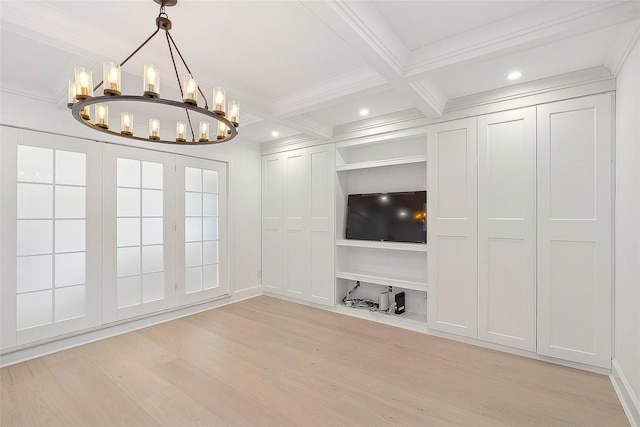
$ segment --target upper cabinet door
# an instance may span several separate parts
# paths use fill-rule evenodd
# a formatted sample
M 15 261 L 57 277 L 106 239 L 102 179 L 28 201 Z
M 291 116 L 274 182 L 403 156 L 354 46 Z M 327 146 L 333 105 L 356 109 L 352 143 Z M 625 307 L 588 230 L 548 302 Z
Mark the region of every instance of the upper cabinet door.
M 536 351 L 536 111 L 534 107 L 481 116 L 478 120 L 478 261 L 479 339 L 531 351 Z
M 284 155 L 279 153 L 263 156 L 262 161 L 262 283 L 265 291 L 283 294 L 283 220 L 284 175 L 283 175 Z
M 429 126 L 427 148 L 428 163 L 427 170 L 427 197 L 428 289 L 428 326 L 432 329 L 477 338 L 477 161 L 476 118 L 471 118 Z
M 538 107 L 538 350 L 540 354 L 610 369 L 611 348 L 612 248 L 612 93 L 559 102 Z
M 309 220 L 310 242 L 311 275 L 309 300 L 315 303 L 333 307 L 335 298 L 334 271 L 335 248 L 334 244 L 335 228 L 335 195 L 334 180 L 335 150 L 333 145 L 321 145 L 321 146 L 309 148 L 310 180 L 310 216 Z

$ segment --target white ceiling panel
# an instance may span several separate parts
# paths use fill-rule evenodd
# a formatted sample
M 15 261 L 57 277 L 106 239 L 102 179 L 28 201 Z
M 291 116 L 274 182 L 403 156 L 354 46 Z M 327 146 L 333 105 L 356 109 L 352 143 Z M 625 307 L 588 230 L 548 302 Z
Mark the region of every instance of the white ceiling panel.
M 380 11 L 408 49 L 413 50 L 464 32 L 472 30 L 512 16 L 544 3 L 543 1 L 373 1 L 374 6 Z
M 403 95 L 392 89 L 388 89 L 380 92 L 369 94 L 365 96 L 350 100 L 335 106 L 325 107 L 307 115 L 308 118 L 321 122 L 331 123 L 333 126 L 340 125 L 364 119 L 370 117 L 374 117 L 388 114 L 413 108 L 412 103 Z M 368 110 L 368 116 L 361 116 L 359 111 L 363 109 Z
M 440 70 L 429 77 L 450 99 L 499 88 L 509 85 L 523 83 L 571 72 L 594 67 L 601 65 L 615 36 L 617 28 L 613 27 L 566 39 L 561 41 L 488 60 Z M 507 79 L 507 73 L 518 70 L 523 74 L 520 79 L 511 81 Z M 588 50 L 582 47 L 589 46 Z
M 613 63 L 622 56 L 640 23 L 640 1 L 557 1 L 355 1 L 221 0 L 215 1 L 179 0 L 177 6 L 165 9 L 173 23 L 171 34 L 208 99 L 213 86 L 225 86 L 229 98 L 241 101 L 240 140 L 257 144 L 280 139 L 329 139 L 337 126 L 362 123 L 361 108 L 369 109 L 368 119 L 407 110 L 433 118 L 442 116 L 450 99 L 550 76 Z M 44 0 L 40 1 L 2 0 L 0 4 L 1 49 L 0 90 L 52 102 L 64 109 L 67 84 L 75 66 L 88 66 L 94 70 L 94 83 L 100 81 L 100 65 L 103 60 L 121 61 L 154 31 L 159 7 L 153 0 Z M 140 93 L 143 63 L 158 64 L 162 78 L 162 98 L 179 99 L 178 85 L 162 31 L 123 68 L 123 86 L 125 93 Z M 507 82 L 504 75 L 515 68 L 523 73 L 521 81 Z M 172 118 L 163 116 L 163 125 L 170 132 Z M 135 115 L 144 128 L 142 112 Z M 178 62 L 178 75 L 187 72 Z

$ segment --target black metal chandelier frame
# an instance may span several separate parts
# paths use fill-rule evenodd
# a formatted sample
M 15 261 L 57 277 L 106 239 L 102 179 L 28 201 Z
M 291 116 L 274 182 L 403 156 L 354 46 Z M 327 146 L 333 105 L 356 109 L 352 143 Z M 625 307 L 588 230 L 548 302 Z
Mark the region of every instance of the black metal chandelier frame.
M 227 120 L 223 111 L 210 111 L 206 97 L 198 84 L 197 89 L 204 100 L 205 106 L 200 108 L 196 103 L 191 103 L 183 101 L 176 101 L 146 94 L 141 96 L 107 93 L 103 96 L 88 97 L 68 105 L 74 118 L 81 123 L 95 130 L 116 136 L 142 141 L 158 143 L 190 145 L 208 145 L 226 142 L 234 138 L 237 134 L 238 123 Z M 183 141 L 145 138 L 134 135 L 130 132 L 117 132 L 91 122 L 90 118 L 82 112 L 91 105 L 102 103 L 123 102 L 133 102 L 159 104 L 186 110 L 185 111 L 192 137 L 191 141 Z M 152 0 L 160 5 L 160 12 L 156 20 L 156 30 L 126 58 L 119 64 L 120 68 L 124 65 L 153 38 L 160 30 L 164 30 L 174 70 L 181 96 L 184 98 L 184 94 L 174 56 L 173 50 L 174 48 L 188 73 L 193 75 L 172 37 L 169 31 L 172 25 L 165 11 L 165 7 L 177 5 L 177 0 Z M 196 139 L 196 135 L 191 120 L 190 111 L 196 112 L 225 124 L 227 128 L 225 137 L 218 136 L 211 140 Z M 103 84 L 103 80 L 92 89 L 96 92 Z

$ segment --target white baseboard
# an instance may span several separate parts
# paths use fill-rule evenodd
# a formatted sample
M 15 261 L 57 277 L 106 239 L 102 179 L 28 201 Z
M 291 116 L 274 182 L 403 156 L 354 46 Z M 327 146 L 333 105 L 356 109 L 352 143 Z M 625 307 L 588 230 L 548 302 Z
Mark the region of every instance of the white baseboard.
M 237 290 L 230 296 L 226 296 L 205 302 L 191 305 L 131 320 L 90 329 L 90 330 L 44 342 L 26 345 L 6 350 L 0 354 L 0 367 L 3 367 L 93 342 L 140 329 L 191 315 L 262 295 L 262 286 L 258 286 Z
M 610 380 L 626 414 L 632 427 L 640 427 L 640 399 L 635 394 L 621 368 L 616 358 L 614 358 L 612 362 L 612 371 L 610 375 Z

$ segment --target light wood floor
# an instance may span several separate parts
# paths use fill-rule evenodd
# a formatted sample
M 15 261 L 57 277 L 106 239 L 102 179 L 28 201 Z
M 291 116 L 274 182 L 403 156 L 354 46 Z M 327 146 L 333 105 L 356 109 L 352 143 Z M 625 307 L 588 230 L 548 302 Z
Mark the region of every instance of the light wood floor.
M 407 331 L 267 297 L 260 297 L 1 369 L 1 425 L 53 425 L 76 426 L 92 425 L 173 426 L 208 425 L 250 426 L 254 425 L 349 426 L 399 425 L 404 426 L 457 425 L 485 426 L 564 425 L 622 426 L 629 425 L 607 377 Z

